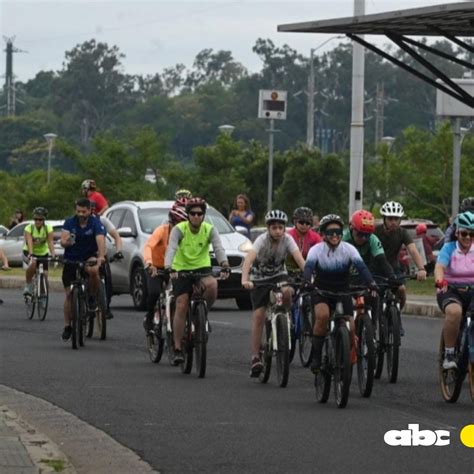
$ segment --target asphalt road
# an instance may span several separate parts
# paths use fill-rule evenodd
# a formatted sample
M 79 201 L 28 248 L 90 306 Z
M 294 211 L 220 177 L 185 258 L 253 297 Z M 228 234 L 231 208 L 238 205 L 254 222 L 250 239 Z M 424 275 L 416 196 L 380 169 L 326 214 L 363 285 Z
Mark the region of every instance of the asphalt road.
M 48 400 L 102 430 L 135 452 L 161 472 L 345 472 L 358 473 L 441 472 L 474 473 L 474 449 L 466 447 L 460 441 L 459 434 L 464 425 L 474 424 L 474 410 L 466 384 L 457 404 L 449 405 L 441 400 L 436 371 L 437 348 L 441 325 L 441 320 L 406 317 L 398 384 L 389 384 L 385 374 L 377 381 L 371 399 L 360 398 L 354 373 L 349 403 L 346 409 L 337 409 L 332 393 L 327 404 L 318 404 L 315 399 L 311 373 L 300 366 L 297 355 L 292 365 L 289 386 L 283 389 L 277 386 L 274 373 L 266 386 L 248 377 L 249 362 L 250 314 L 238 311 L 231 301 L 219 301 L 211 314 L 213 331 L 210 337 L 207 376 L 199 380 L 195 374 L 182 375 L 179 369 L 170 366 L 165 357 L 159 365 L 150 363 L 144 348 L 144 333 L 141 325 L 142 315 L 131 309 L 129 296 L 114 297 L 113 304 L 115 319 L 110 322 L 108 341 L 88 340 L 85 349 L 74 351 L 59 339 L 62 328 L 62 294 L 52 294 L 49 314 L 44 322 L 26 320 L 19 290 L 2 290 L 3 304 L 0 308 L 0 383 Z M 419 447 L 392 447 L 384 443 L 385 431 L 407 429 L 409 424 L 419 424 L 423 430 L 449 430 L 450 446 Z

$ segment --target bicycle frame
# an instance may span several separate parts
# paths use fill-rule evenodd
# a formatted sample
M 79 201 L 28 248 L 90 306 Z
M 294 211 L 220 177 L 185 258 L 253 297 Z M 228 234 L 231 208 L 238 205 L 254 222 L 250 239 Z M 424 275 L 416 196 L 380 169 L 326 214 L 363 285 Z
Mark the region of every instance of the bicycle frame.
M 283 296 L 282 287 L 287 285 L 287 283 L 282 284 L 278 284 L 274 289 L 270 290 L 270 303 L 267 307 L 266 312 L 266 320 L 271 322 L 272 330 L 272 334 L 277 334 L 276 322 L 278 314 L 285 313 L 287 317 L 288 334 L 290 334 L 291 326 L 290 316 L 288 310 L 284 307 L 283 302 Z M 274 352 L 279 350 L 277 337 L 272 337 L 272 348 Z M 291 349 L 291 339 L 289 336 L 288 340 L 289 344 L 288 349 L 292 350 Z

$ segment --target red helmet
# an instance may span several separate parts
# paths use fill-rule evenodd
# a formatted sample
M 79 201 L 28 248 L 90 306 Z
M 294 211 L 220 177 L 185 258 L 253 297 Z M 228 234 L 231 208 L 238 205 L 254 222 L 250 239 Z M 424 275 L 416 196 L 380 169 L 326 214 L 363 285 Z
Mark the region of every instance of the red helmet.
M 207 204 L 205 200 L 199 197 L 194 197 L 189 199 L 188 199 L 186 203 L 186 212 L 189 212 L 192 208 L 196 207 L 200 207 L 201 208 L 203 213 L 205 213 L 207 208 Z
M 427 228 L 426 224 L 422 223 L 421 223 L 417 225 L 416 230 L 416 235 L 420 235 L 425 233 L 427 232 Z
M 370 233 L 374 232 L 375 228 L 375 219 L 372 213 L 366 210 L 362 209 L 354 212 L 351 217 L 350 223 L 353 229 L 359 232 Z
M 172 223 L 175 224 L 185 221 L 189 218 L 188 217 L 184 207 L 179 205 L 175 202 L 169 212 L 169 218 Z

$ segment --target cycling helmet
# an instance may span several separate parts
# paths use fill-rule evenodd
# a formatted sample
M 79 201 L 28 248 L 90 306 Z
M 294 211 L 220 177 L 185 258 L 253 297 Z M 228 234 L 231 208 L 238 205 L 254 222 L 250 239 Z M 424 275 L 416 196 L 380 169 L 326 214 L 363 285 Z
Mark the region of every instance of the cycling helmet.
M 281 223 L 285 225 L 287 224 L 288 220 L 287 214 L 285 212 L 278 210 L 272 210 L 268 212 L 267 212 L 265 216 L 265 221 L 266 225 L 270 225 L 272 223 Z
M 44 207 L 43 207 L 39 206 L 41 207 L 36 207 L 33 211 L 33 217 L 35 217 L 46 218 L 48 213 L 47 209 Z
M 417 225 L 416 230 L 416 235 L 420 235 L 425 233 L 427 232 L 427 228 L 426 224 L 422 223 L 421 223 Z
M 462 213 L 467 211 L 474 212 L 474 197 L 468 197 L 464 199 L 463 199 L 460 206 L 460 212 Z
M 352 229 L 353 229 L 359 232 L 370 233 L 374 232 L 375 228 L 375 219 L 372 213 L 366 210 L 361 209 L 354 212 L 351 217 L 350 222 Z
M 187 190 L 189 189 L 178 189 L 175 193 L 175 199 L 177 200 L 181 198 L 189 199 L 193 197 L 191 191 Z
M 328 214 L 321 219 L 319 228 L 320 232 L 324 232 L 325 228 L 331 223 L 335 223 L 341 226 L 341 229 L 344 225 L 344 223 L 341 217 L 335 214 Z
M 397 202 L 393 201 L 388 201 L 383 204 L 380 210 L 380 214 L 385 217 L 397 217 L 401 218 L 404 214 L 404 210 L 401 204 Z
M 313 217 L 313 213 L 311 209 L 307 207 L 299 207 L 294 211 L 293 215 L 293 219 L 305 221 L 312 223 Z
M 470 230 L 474 230 L 474 213 L 470 212 L 471 211 L 466 211 L 466 212 L 459 214 L 458 215 L 455 220 L 456 227 Z
M 188 218 L 185 208 L 175 203 L 172 207 L 169 212 L 169 217 L 170 221 L 174 224 L 176 224 L 187 220 Z
M 187 213 L 189 213 L 190 209 L 194 208 L 195 207 L 200 207 L 205 214 L 207 208 L 207 204 L 205 200 L 199 197 L 194 197 L 187 200 L 185 207 Z
M 96 184 L 95 180 L 89 179 L 83 181 L 81 187 L 86 190 L 95 190 L 96 188 Z

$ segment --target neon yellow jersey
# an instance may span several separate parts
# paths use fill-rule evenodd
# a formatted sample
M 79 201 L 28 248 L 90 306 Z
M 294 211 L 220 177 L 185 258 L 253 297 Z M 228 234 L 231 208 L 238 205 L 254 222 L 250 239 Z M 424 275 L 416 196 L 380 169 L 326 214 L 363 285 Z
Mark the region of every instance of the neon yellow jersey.
M 209 253 L 209 247 L 211 234 L 213 226 L 207 222 L 203 222 L 200 227 L 198 233 L 194 233 L 190 230 L 188 221 L 176 224 L 183 236 L 179 243 L 178 248 L 173 261 L 172 268 L 178 271 L 187 270 L 194 270 L 211 266 L 211 261 Z
M 53 227 L 49 224 L 44 223 L 39 230 L 34 224 L 29 224 L 25 227 L 24 232 L 28 232 L 32 235 L 33 243 L 33 254 L 36 256 L 44 256 L 48 255 L 49 251 L 47 240 L 48 234 L 53 231 Z M 23 248 L 24 251 L 28 251 L 28 246 L 26 242 Z

